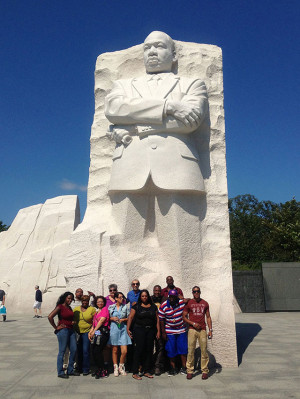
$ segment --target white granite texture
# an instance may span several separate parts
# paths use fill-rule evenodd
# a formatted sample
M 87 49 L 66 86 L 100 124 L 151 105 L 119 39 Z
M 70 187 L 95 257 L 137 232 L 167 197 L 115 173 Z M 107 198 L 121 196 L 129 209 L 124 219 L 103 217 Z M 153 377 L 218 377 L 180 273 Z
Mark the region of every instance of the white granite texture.
M 23 312 L 28 313 L 33 305 L 35 296 L 35 285 L 38 285 L 43 293 L 43 304 L 42 309 L 45 311 L 52 310 L 59 295 L 66 290 L 65 273 L 65 259 L 68 248 L 70 236 L 80 221 L 80 213 L 78 199 L 76 195 L 70 195 L 49 199 L 44 203 L 21 209 L 14 220 L 9 230 L 0 234 L 0 286 L 7 293 L 6 302 L 7 308 L 9 313 Z
M 214 332 L 213 344 L 209 342 L 209 349 L 219 363 L 224 367 L 237 367 L 235 326 L 232 283 L 225 148 L 225 131 L 223 98 L 222 51 L 217 46 L 175 41 L 178 55 L 178 75 L 204 80 L 207 87 L 209 106 L 209 117 L 202 123 L 198 143 L 200 155 L 200 168 L 203 176 L 206 194 L 198 196 L 188 195 L 186 200 L 171 197 L 149 191 L 136 196 L 135 203 L 121 194 L 113 198 L 114 206 L 108 193 L 115 142 L 108 139 L 106 134 L 109 123 L 104 114 L 104 99 L 110 91 L 115 80 L 142 76 L 144 72 L 142 44 L 124 50 L 100 55 L 97 60 L 95 75 L 95 112 L 91 135 L 91 158 L 88 191 L 87 210 L 83 221 L 72 235 L 66 265 L 67 286 L 72 292 L 78 287 L 107 295 L 109 283 L 117 283 L 120 290 L 126 293 L 130 288 L 130 283 L 133 278 L 139 278 L 142 288 L 147 288 L 152 292 L 153 285 L 158 284 L 164 287 L 166 275 L 173 275 L 176 285 L 182 288 L 186 297 L 192 296 L 191 290 L 194 285 L 200 285 L 202 292 L 202 297 L 209 302 Z M 151 196 L 157 219 L 146 221 L 152 226 L 146 225 L 145 205 Z

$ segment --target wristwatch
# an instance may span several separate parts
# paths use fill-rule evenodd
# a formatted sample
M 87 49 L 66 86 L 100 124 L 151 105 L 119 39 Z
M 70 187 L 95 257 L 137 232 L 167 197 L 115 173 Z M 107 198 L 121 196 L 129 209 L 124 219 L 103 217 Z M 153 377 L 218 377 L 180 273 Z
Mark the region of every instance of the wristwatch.
M 209 331 L 213 332 L 213 329 L 209 329 Z

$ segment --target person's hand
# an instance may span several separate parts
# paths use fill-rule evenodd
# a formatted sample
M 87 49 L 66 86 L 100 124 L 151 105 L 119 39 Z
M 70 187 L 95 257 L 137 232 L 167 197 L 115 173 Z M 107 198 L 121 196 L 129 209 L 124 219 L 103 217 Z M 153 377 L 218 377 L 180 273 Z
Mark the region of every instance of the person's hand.
M 88 335 L 89 340 L 92 341 L 92 340 L 94 336 L 95 332 L 93 331 L 94 332 L 89 332 Z
M 117 317 L 112 317 L 111 320 L 115 322 L 120 323 L 120 319 Z
M 132 340 L 133 336 L 132 332 L 128 329 L 127 328 L 127 333 L 130 338 L 131 338 Z
M 95 294 L 93 292 L 89 291 L 87 291 L 89 296 L 92 297 L 90 296 L 95 297 Z
M 59 324 L 61 325 L 57 326 L 56 330 L 58 331 L 62 329 L 67 328 L 66 325 L 62 324 Z
M 161 336 L 160 332 L 157 332 L 156 337 L 157 340 L 159 340 Z
M 185 104 L 181 102 L 177 101 L 167 101 L 166 114 L 174 116 L 175 118 L 179 120 L 186 126 L 197 127 L 200 121 L 200 113 L 196 106 L 189 104 Z
M 199 323 L 193 323 L 193 327 L 197 330 L 201 329 L 201 327 Z
M 211 339 L 213 336 L 212 331 L 209 331 L 208 334 L 208 339 Z
M 166 341 L 168 340 L 166 332 L 163 332 L 162 335 L 163 340 Z

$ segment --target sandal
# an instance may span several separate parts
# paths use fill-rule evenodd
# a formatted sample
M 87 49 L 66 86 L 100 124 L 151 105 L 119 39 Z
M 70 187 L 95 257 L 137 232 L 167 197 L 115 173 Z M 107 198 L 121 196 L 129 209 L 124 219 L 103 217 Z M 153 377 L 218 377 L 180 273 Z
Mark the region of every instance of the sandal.
M 144 373 L 144 376 L 148 378 L 154 378 L 152 374 L 148 373 Z
M 134 374 L 133 373 L 132 378 L 133 378 L 137 380 L 142 380 L 142 377 L 138 376 L 140 375 Z

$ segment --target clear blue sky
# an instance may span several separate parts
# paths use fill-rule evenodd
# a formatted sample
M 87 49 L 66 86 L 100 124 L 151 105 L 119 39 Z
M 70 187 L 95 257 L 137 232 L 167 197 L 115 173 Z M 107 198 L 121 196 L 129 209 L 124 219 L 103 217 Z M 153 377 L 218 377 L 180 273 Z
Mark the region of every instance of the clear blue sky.
M 19 209 L 39 203 L 58 195 L 79 194 L 82 214 L 85 212 L 89 162 L 89 139 L 94 110 L 94 69 L 97 56 L 104 52 L 123 49 L 142 42 L 147 34 L 154 30 L 161 30 L 170 34 L 174 39 L 218 45 L 223 49 L 226 135 L 229 196 L 250 193 L 262 200 L 285 202 L 295 196 L 299 201 L 299 75 L 300 1 L 272 0 L 218 0 L 181 0 L 124 1 L 102 0 L 0 0 L 0 134 L 1 139 L 0 172 L 1 193 L 0 198 L 0 220 L 9 225 Z

